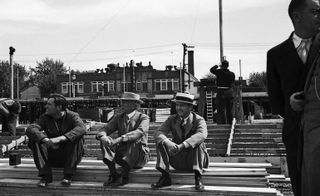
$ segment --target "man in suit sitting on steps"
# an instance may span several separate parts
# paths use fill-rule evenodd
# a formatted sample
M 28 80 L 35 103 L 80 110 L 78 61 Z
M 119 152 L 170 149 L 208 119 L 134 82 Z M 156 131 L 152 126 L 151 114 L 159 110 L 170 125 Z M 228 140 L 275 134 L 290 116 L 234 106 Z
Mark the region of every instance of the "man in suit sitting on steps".
M 193 112 L 192 112 L 194 104 L 194 96 L 186 93 L 177 93 L 174 101 L 176 104 L 176 108 L 177 114 L 171 115 L 160 127 L 155 133 L 157 157 L 156 169 L 162 173 L 162 175 L 157 183 L 151 185 L 152 188 L 158 188 L 171 185 L 171 178 L 169 172 L 170 164 L 175 170 L 192 171 L 195 175 L 195 190 L 204 190 L 204 186 L 201 179 L 202 173 L 204 168 L 208 168 L 209 162 L 209 157 L 204 141 L 207 137 L 207 126 L 205 120 L 200 116 Z M 172 133 L 172 140 L 168 139 L 168 134 Z
M 104 183 L 104 186 L 121 186 L 129 183 L 129 173 L 132 168 L 141 168 L 149 161 L 149 149 L 147 144 L 149 125 L 149 117 L 137 110 L 143 102 L 138 94 L 129 92 L 125 92 L 121 99 L 123 112 L 120 114 L 115 116 L 106 126 L 102 127 L 96 137 L 97 139 L 101 141 L 101 147 L 103 154 L 103 161 L 109 168 L 110 173 L 108 181 Z M 115 165 L 116 163 L 123 167 L 120 175 L 116 170 Z M 116 139 L 112 139 L 109 135 L 116 131 L 118 132 L 118 136 Z
M 84 152 L 83 148 L 84 140 L 84 135 L 86 131 L 86 128 L 82 120 L 77 113 L 67 110 L 67 102 L 63 95 L 55 94 L 49 96 L 46 106 L 45 105 L 46 111 L 35 124 L 29 126 L 25 132 L 29 139 L 28 147 L 32 150 L 34 161 L 39 171 L 39 175 L 41 179 L 38 184 L 39 187 L 46 187 L 48 183 L 52 182 L 52 171 L 51 167 L 64 167 L 64 177 L 60 184 L 70 187 L 72 178 L 75 173 L 77 165 L 80 163 Z

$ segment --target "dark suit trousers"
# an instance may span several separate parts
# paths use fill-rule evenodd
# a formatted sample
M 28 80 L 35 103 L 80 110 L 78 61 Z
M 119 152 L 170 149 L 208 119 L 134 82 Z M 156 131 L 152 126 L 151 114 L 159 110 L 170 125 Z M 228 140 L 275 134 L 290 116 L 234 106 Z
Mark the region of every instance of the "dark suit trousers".
M 126 142 L 118 144 L 116 147 L 106 147 L 101 144 L 103 143 L 100 144 L 102 149 L 103 157 L 107 162 L 111 162 L 116 163 L 122 166 L 123 166 L 122 161 L 126 162 L 130 168 L 140 168 L 144 167 L 147 162 L 148 162 L 150 158 L 149 149 L 148 147 L 140 142 Z
M 209 157 L 204 143 L 203 143 L 197 147 L 193 148 L 186 148 L 174 155 L 169 155 L 169 152 L 167 148 L 163 142 L 158 144 L 156 149 L 157 153 L 157 158 L 156 169 L 160 171 L 160 172 L 165 171 L 169 174 L 170 164 L 174 169 L 182 171 L 191 171 L 189 172 L 197 171 L 201 174 L 202 173 L 204 168 L 208 168 L 209 162 Z
M 18 116 L 17 114 L 11 114 L 8 116 L 3 115 L 1 116 L 2 120 L 2 132 L 7 132 L 11 135 L 9 136 L 15 136 L 16 134 L 16 127 Z
M 51 167 L 64 168 L 64 175 L 74 175 L 77 166 L 81 161 L 84 152 L 83 148 L 84 140 L 80 139 L 73 142 L 64 143 L 60 145 L 58 149 L 48 149 L 44 143 L 40 143 L 31 141 L 29 141 L 28 146 L 32 150 L 33 154 L 34 161 L 39 172 L 39 176 L 45 176 L 52 175 L 52 171 Z
M 230 89 L 226 90 L 218 90 L 216 99 L 217 115 L 217 124 L 232 124 L 233 114 L 232 116 L 233 98 L 233 94 L 232 96 L 233 91 Z

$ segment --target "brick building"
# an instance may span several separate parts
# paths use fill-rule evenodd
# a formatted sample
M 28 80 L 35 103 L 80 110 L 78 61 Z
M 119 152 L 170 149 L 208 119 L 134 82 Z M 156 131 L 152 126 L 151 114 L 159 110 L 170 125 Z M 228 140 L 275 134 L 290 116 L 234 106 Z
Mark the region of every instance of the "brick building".
M 139 93 L 142 98 L 153 99 L 172 99 L 175 93 L 180 91 L 184 82 L 185 91 L 188 91 L 198 97 L 198 88 L 194 85 L 199 80 L 187 71 L 183 71 L 175 66 L 169 65 L 165 67 L 165 70 L 158 70 L 154 69 L 150 61 L 148 65 L 144 66 L 140 63 L 134 64 L 132 61 L 124 67 L 120 67 L 119 64 L 109 64 L 106 68 L 99 70 L 68 74 L 64 75 L 57 75 L 58 93 L 60 93 L 67 97 L 80 98 L 118 98 L 124 90 Z

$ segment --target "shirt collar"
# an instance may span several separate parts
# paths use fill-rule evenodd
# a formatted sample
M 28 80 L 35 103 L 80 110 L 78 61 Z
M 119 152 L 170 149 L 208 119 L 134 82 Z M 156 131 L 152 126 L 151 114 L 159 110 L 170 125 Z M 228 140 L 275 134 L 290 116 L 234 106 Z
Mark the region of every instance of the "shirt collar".
M 300 44 L 303 39 L 301 38 L 297 35 L 295 34 L 297 33 L 293 33 L 292 39 L 295 47 L 297 49 L 298 48 Z M 310 41 L 313 39 L 311 38 L 306 39 Z
M 190 117 L 191 113 L 185 118 L 180 117 L 180 119 L 182 122 L 183 120 L 185 125 L 187 121 Z
M 135 114 L 136 112 L 134 109 L 134 111 L 128 114 L 127 115 L 130 120 Z

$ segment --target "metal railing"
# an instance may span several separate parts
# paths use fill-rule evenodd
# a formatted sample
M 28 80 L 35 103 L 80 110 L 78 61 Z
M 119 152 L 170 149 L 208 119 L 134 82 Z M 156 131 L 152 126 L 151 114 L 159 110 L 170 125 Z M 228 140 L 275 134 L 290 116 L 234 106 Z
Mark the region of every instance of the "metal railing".
M 230 156 L 231 152 L 232 144 L 234 133 L 236 123 L 236 119 L 234 117 L 233 119 L 231 128 L 230 135 L 228 140 L 227 151 L 226 156 Z

